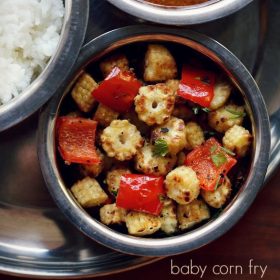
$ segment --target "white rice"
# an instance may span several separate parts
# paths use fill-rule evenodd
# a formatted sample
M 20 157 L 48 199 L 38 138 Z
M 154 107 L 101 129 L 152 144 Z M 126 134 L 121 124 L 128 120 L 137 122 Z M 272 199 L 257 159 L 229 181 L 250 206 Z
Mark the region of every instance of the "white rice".
M 22 92 L 45 67 L 47 62 L 54 53 L 58 44 L 60 34 L 63 22 L 64 12 L 64 6 L 62 0 L 0 0 L 0 105 L 7 102 Z

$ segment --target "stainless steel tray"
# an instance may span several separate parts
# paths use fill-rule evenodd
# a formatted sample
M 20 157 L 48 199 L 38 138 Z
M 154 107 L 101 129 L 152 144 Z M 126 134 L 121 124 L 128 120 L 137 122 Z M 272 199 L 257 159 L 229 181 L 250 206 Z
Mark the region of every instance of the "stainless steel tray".
M 43 181 L 37 159 L 36 144 L 36 135 L 38 116 L 38 112 L 21 124 L 7 131 L 0 134 L 0 271 L 4 273 L 45 277 L 71 277 L 96 276 L 134 268 L 158 260 L 157 258 L 147 258 L 130 256 L 117 253 L 90 240 L 72 226 L 57 209 L 49 195 Z M 256 1 L 232 16 L 209 23 L 195 26 L 189 28 L 202 32 L 216 39 L 227 47 L 239 57 L 256 78 L 264 95 L 272 119 L 272 153 L 267 178 L 273 174 L 280 162 L 280 54 L 279 50 L 280 42 L 280 32 L 278 28 L 280 24 L 280 4 L 278 0 Z M 96 0 L 91 0 L 91 14 L 86 38 L 86 42 L 105 32 L 121 26 L 137 24 L 142 22 L 123 13 L 104 1 Z

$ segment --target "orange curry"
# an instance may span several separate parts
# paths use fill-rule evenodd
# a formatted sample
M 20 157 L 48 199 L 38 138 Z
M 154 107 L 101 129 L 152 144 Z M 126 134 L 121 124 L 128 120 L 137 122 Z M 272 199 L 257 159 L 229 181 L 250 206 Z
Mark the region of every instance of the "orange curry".
M 209 1 L 207 0 L 147 0 L 145 1 L 160 5 L 171 6 L 186 6 L 198 4 L 203 3 Z

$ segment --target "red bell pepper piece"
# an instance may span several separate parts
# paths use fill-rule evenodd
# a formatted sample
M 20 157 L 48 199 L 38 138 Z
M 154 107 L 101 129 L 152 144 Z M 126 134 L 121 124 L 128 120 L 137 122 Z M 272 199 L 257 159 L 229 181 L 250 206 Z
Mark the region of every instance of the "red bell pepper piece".
M 196 68 L 192 68 L 184 65 L 182 69 L 182 75 L 177 94 L 185 99 L 189 100 L 200 105 L 204 107 L 209 107 L 214 95 L 214 87 L 216 78 L 214 73 L 209 71 Z
M 118 206 L 126 209 L 153 214 L 154 215 L 159 215 L 162 209 L 163 204 L 161 201 L 161 196 L 164 195 L 163 181 L 164 181 L 163 177 L 150 176 L 137 174 L 124 174 L 121 178 L 119 190 L 117 195 L 116 204 Z
M 214 191 L 216 186 L 220 183 L 223 178 L 236 163 L 238 161 L 227 153 L 216 139 L 212 137 L 203 144 L 192 151 L 186 156 L 185 163 L 188 166 L 192 167 L 194 171 L 195 171 L 200 182 L 200 187 L 208 191 Z
M 137 94 L 142 84 L 135 78 L 134 74 L 129 71 L 122 71 L 116 66 L 111 72 L 105 79 L 92 93 L 93 97 L 98 101 L 108 107 L 118 112 L 123 113 L 129 110 L 134 100 L 134 98 Z
M 96 152 L 95 143 L 95 134 L 96 130 L 97 122 L 92 120 L 78 117 L 69 117 L 65 116 L 63 117 L 59 117 L 57 121 L 57 131 L 58 149 L 63 159 L 67 162 L 71 163 L 92 164 L 96 164 L 100 162 L 100 158 Z

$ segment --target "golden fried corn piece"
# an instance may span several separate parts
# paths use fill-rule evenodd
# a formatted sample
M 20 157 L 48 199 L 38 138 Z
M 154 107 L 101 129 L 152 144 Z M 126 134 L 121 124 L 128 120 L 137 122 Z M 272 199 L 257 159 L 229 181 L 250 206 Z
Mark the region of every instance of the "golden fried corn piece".
M 245 115 L 245 110 L 244 106 L 239 106 L 234 104 L 230 104 L 221 107 L 218 109 L 214 111 L 209 112 L 208 115 L 208 122 L 210 126 L 211 127 L 217 131 L 221 133 L 223 133 L 227 131 L 227 130 L 235 125 L 242 125 L 243 120 Z
M 225 175 L 225 179 L 222 184 L 219 185 L 216 190 L 212 191 L 208 191 L 201 189 L 201 195 L 207 204 L 214 208 L 221 208 L 226 202 L 230 196 L 232 189 L 231 183 L 228 177 L 226 176 Z
M 249 131 L 247 130 L 243 127 L 238 125 L 234 125 L 234 126 L 227 130 L 222 140 L 223 142 L 224 147 L 230 150 L 235 153 L 240 157 L 244 157 L 248 152 L 253 138 Z
M 174 79 L 177 75 L 177 68 L 176 63 L 174 58 L 167 48 L 161 45 L 154 44 L 150 44 L 145 55 L 144 78 L 145 81 L 150 82 L 162 81 L 166 81 L 170 79 Z
M 163 207 L 160 215 L 161 223 L 161 230 L 167 234 L 173 234 L 175 231 L 176 233 L 178 223 L 177 218 L 177 214 L 176 203 L 171 199 L 166 198 L 163 202 Z
M 135 110 L 137 113 L 140 120 L 141 120 L 150 126 L 157 124 L 162 124 L 166 122 L 170 117 L 174 108 L 175 98 L 173 93 L 171 89 L 164 84 L 160 83 L 155 85 L 144 86 L 139 89 L 139 94 L 135 98 Z
M 126 217 L 126 224 L 129 234 L 137 236 L 141 236 L 150 235 L 154 233 L 160 229 L 161 225 L 161 221 L 160 217 L 145 213 L 138 212 L 134 211 L 131 211 Z
M 71 187 L 71 191 L 81 206 L 86 208 L 88 207 L 92 207 L 100 205 L 104 203 L 108 198 L 107 194 L 104 191 L 99 184 L 94 178 L 86 177 L 85 178 L 77 182 Z
M 81 111 L 86 113 L 90 112 L 93 108 L 95 101 L 92 95 L 92 91 L 98 87 L 98 85 L 90 75 L 86 73 L 85 73 L 80 76 L 73 89 L 71 93 L 72 97 L 77 105 Z
M 166 193 L 168 197 L 174 200 L 179 204 L 189 204 L 199 196 L 200 190 L 199 181 L 195 172 L 191 167 L 183 166 L 179 166 L 167 174 L 165 181 L 165 185 Z
M 206 202 L 197 199 L 186 205 L 178 205 L 177 210 L 177 216 L 179 224 L 179 229 L 184 230 L 190 228 L 206 219 L 210 219 L 210 213 L 209 209 L 205 203 Z
M 209 107 L 211 110 L 215 110 L 225 105 L 231 93 L 232 88 L 230 84 L 228 82 L 222 81 L 217 81 L 214 88 L 214 95 Z
M 137 130 L 136 126 L 132 125 L 129 121 L 125 120 L 113 120 L 109 126 L 104 129 L 101 135 L 101 143 L 103 148 L 106 152 L 109 157 L 114 157 L 120 161 L 130 160 L 136 153 L 139 148 L 143 146 L 144 142 L 139 131 Z
M 106 180 L 108 187 L 109 192 L 116 196 L 117 193 L 119 189 L 121 178 L 121 176 L 127 174 L 131 174 L 131 172 L 128 168 L 120 167 L 118 168 L 114 168 L 108 172 L 107 173 Z
M 80 164 L 80 171 L 82 175 L 92 177 L 97 177 L 102 171 L 104 167 L 104 154 L 101 153 L 100 150 L 97 150 L 97 153 L 101 161 L 99 163 L 89 164 Z
M 116 206 L 115 202 L 114 204 L 107 204 L 100 208 L 100 219 L 102 223 L 107 225 L 114 224 L 120 224 L 123 222 L 125 222 L 125 219 L 127 211 L 124 209 Z
M 119 113 L 104 105 L 100 103 L 98 106 L 93 119 L 97 121 L 99 125 L 105 127 L 109 126 L 112 121 L 117 119 L 119 115 Z
M 188 150 L 191 150 L 199 146 L 205 142 L 204 135 L 202 128 L 195 122 L 188 122 L 186 125 L 185 132 L 186 130 L 186 138 L 187 142 L 186 147 Z
M 175 165 L 176 161 L 177 160 L 176 155 L 173 155 L 169 154 L 164 157 L 162 156 L 155 156 L 153 153 L 153 147 L 151 144 L 147 144 L 142 147 L 143 148 L 138 149 L 135 158 L 135 169 L 142 173 L 151 175 L 160 176 L 164 176 L 169 172 L 170 172 Z
M 122 54 L 116 54 L 107 58 L 103 61 L 100 64 L 100 69 L 104 77 L 104 78 L 108 76 L 114 67 L 118 67 L 119 68 L 123 71 L 125 71 L 129 70 L 129 64 L 128 60 L 126 56 Z
M 155 142 L 160 139 L 164 140 L 166 143 L 168 147 L 168 152 L 173 155 L 175 155 L 179 152 L 184 149 L 187 143 L 185 129 L 185 125 L 184 120 L 173 117 L 171 117 L 167 122 L 159 126 L 156 126 L 152 131 L 151 138 L 153 142 Z

